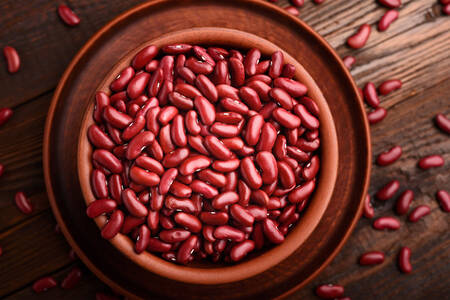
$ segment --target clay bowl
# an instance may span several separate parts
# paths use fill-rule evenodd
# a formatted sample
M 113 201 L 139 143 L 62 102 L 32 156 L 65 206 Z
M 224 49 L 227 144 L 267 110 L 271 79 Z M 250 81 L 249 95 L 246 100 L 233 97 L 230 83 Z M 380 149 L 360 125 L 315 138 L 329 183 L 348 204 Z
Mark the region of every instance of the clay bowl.
M 338 145 L 336 131 L 332 115 L 326 101 L 317 85 L 307 71 L 291 56 L 284 51 L 285 63 L 290 63 L 296 66 L 295 78 L 307 86 L 309 96 L 314 99 L 320 108 L 321 168 L 316 189 L 308 206 L 295 227 L 287 236 L 286 240 L 281 244 L 262 252 L 234 265 L 218 265 L 211 262 L 182 266 L 167 261 L 146 251 L 140 254 L 135 253 L 134 244 L 130 238 L 120 233 L 110 241 L 112 245 L 134 262 L 143 268 L 164 277 L 188 283 L 201 284 L 222 284 L 242 280 L 256 275 L 274 266 L 292 254 L 311 234 L 321 219 L 330 201 L 336 180 L 338 164 Z M 125 54 L 106 76 L 97 89 L 110 94 L 109 86 L 119 72 L 127 66 L 138 51 L 149 45 L 155 45 L 159 48 L 165 45 L 177 43 L 185 43 L 201 45 L 216 45 L 226 48 L 233 48 L 242 49 L 245 54 L 250 48 L 255 47 L 261 50 L 263 56 L 268 57 L 274 52 L 282 49 L 276 45 L 264 39 L 252 34 L 236 30 L 210 27 L 212 28 L 197 28 L 170 33 L 145 43 Z M 92 116 L 94 104 L 92 100 L 83 117 L 78 146 L 78 174 L 86 206 L 95 200 L 90 183 L 90 175 L 92 171 L 91 155 L 93 150 L 87 138 L 87 128 L 94 123 Z M 100 229 L 106 224 L 106 216 L 100 216 L 94 219 Z M 90 99 L 94 98 L 93 94 Z
M 364 197 L 368 189 L 371 161 L 370 132 L 362 100 L 348 70 L 344 66 L 339 56 L 323 38 L 298 18 L 266 1 L 252 0 L 187 0 L 174 2 L 170 0 L 156 0 L 143 3 L 118 16 L 96 33 L 80 50 L 65 71 L 56 90 L 48 113 L 43 144 L 43 166 L 48 197 L 55 217 L 65 237 L 80 259 L 96 276 L 115 290 L 129 298 L 160 299 L 271 299 L 290 294 L 304 286 L 320 273 L 333 259 L 345 243 L 360 217 Z M 273 43 L 296 59 L 307 70 L 325 97 L 334 120 L 339 145 L 338 165 L 336 183 L 326 211 L 313 232 L 290 256 L 263 272 L 243 280 L 220 284 L 195 284 L 170 279 L 145 269 L 108 241 L 100 238 L 98 225 L 86 216 L 86 207 L 79 177 L 78 146 L 81 138 L 80 131 L 93 101 L 92 96 L 118 62 L 132 50 L 142 47 L 144 42 L 157 39 L 170 33 L 196 27 L 217 27 L 241 30 L 261 37 Z

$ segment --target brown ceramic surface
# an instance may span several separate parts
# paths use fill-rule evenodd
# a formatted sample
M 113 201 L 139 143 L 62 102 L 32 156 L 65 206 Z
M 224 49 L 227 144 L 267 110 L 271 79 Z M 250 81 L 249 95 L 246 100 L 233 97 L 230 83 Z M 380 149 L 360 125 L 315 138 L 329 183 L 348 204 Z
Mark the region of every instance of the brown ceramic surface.
M 284 242 L 263 254 L 234 265 L 220 266 L 214 263 L 203 264 L 197 267 L 176 265 L 147 252 L 136 254 L 134 250 L 134 243 L 126 235 L 119 234 L 111 240 L 112 244 L 132 260 L 144 268 L 165 277 L 189 283 L 210 284 L 218 284 L 242 280 L 262 272 L 275 265 L 290 255 L 306 240 L 319 222 L 327 207 L 333 191 L 337 173 L 338 155 L 337 138 L 333 119 L 325 99 L 314 81 L 304 68 L 295 61 L 288 53 L 284 53 L 285 61 L 296 66 L 296 78 L 308 87 L 308 93 L 316 102 L 320 108 L 321 163 L 321 170 L 316 190 L 308 206 L 297 225 L 288 235 Z M 252 34 L 230 29 L 214 28 L 195 28 L 171 33 L 142 45 L 125 55 L 109 73 L 97 89 L 109 93 L 109 85 L 121 70 L 128 66 L 134 55 L 144 47 L 154 45 L 160 48 L 165 45 L 177 43 L 184 43 L 206 45 L 215 45 L 229 48 L 248 49 L 255 47 L 261 50 L 263 56 L 269 57 L 274 52 L 281 49 L 275 45 Z M 88 127 L 93 124 L 93 100 L 91 104 L 84 115 L 79 140 L 78 170 L 82 191 L 87 205 L 95 200 L 90 183 L 92 147 L 88 141 L 87 134 Z M 106 217 L 102 216 L 95 219 L 100 229 L 106 224 Z M 94 100 L 94 94 L 89 98 Z
M 169 297 L 232 298 L 272 297 L 284 294 L 303 285 L 320 271 L 335 255 L 352 230 L 361 210 L 361 200 L 366 191 L 370 169 L 370 144 L 367 123 L 361 102 L 349 74 L 331 48 L 316 34 L 300 21 L 266 3 L 255 1 L 186 1 L 175 5 L 170 1 L 157 1 L 144 4 L 120 16 L 94 36 L 74 59 L 64 75 L 56 91 L 48 117 L 44 145 L 44 166 L 46 183 L 52 207 L 66 237 L 81 258 L 97 276 L 116 289 L 132 297 Z M 85 207 L 77 174 L 77 146 L 79 142 L 79 132 L 87 124 L 81 120 L 92 107 L 92 95 L 101 84 L 117 61 L 129 52 L 142 46 L 142 42 L 154 39 L 166 33 L 192 27 L 223 27 L 241 30 L 256 34 L 274 43 L 302 64 L 315 81 L 327 100 L 335 122 L 339 144 L 339 162 L 337 182 L 329 206 L 316 229 L 299 249 L 294 249 L 306 236 L 296 241 L 290 238 L 281 246 L 272 250 L 278 257 L 288 255 L 295 250 L 288 258 L 273 266 L 278 258 L 273 258 L 261 268 L 247 270 L 253 277 L 236 282 L 217 284 L 221 274 L 196 279 L 210 281 L 208 286 L 171 280 L 140 267 L 158 258 L 145 253 L 144 259 L 133 259 L 133 253 L 126 252 L 130 242 L 125 240 L 117 243 L 127 255 L 113 247 L 110 243 L 99 238 L 99 230 L 85 215 Z M 223 282 L 228 282 L 237 276 L 246 277 L 249 273 L 233 273 L 232 269 L 248 264 L 242 263 L 232 268 Z M 316 213 L 324 202 L 313 200 L 303 220 L 309 212 Z M 298 225 L 298 230 L 307 233 L 315 224 L 313 220 Z M 164 276 L 180 276 L 168 271 L 163 261 L 158 259 L 162 264 L 156 267 Z M 192 272 L 185 267 L 177 266 L 187 273 Z M 253 275 L 268 267 L 267 271 Z M 322 152 L 323 160 L 328 155 Z

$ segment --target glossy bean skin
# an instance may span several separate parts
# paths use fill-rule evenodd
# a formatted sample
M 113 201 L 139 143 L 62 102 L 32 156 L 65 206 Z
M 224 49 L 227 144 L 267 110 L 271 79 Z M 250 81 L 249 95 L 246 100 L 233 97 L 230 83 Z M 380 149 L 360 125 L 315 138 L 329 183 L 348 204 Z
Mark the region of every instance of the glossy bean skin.
M 315 291 L 316 295 L 323 299 L 333 299 L 341 297 L 344 295 L 344 287 L 339 285 L 336 285 L 329 284 L 325 285 L 321 285 L 317 287 Z
M 436 194 L 436 198 L 438 201 L 440 205 L 442 210 L 446 212 L 450 212 L 450 195 L 447 191 L 443 190 L 439 190 Z
M 421 169 L 426 170 L 432 168 L 434 168 L 439 167 L 444 165 L 444 159 L 439 155 L 431 155 L 420 159 L 418 163 L 418 165 Z
M 235 245 L 231 250 L 230 255 L 231 260 L 235 261 L 236 262 L 241 260 L 250 252 L 255 248 L 255 242 L 251 240 L 247 240 Z
M 363 90 L 364 96 L 364 98 L 368 105 L 373 106 L 371 107 L 376 108 L 379 106 L 380 102 L 375 85 L 371 82 L 368 82 L 365 86 Z
M 263 223 L 263 230 L 266 237 L 272 242 L 276 244 L 281 244 L 284 240 L 284 235 L 279 231 L 277 227 L 273 221 L 267 218 L 266 218 Z
M 370 196 L 371 195 L 367 194 L 364 200 L 364 204 L 363 213 L 364 217 L 370 219 L 374 217 L 374 210 L 370 201 Z
M 142 69 L 145 65 L 151 61 L 157 54 L 158 50 L 156 46 L 151 45 L 146 47 L 145 47 L 136 54 L 131 63 L 131 66 L 136 70 Z
M 367 252 L 360 256 L 359 260 L 359 264 L 365 266 L 369 265 L 373 265 L 380 264 L 384 262 L 385 256 L 383 252 L 377 251 L 370 251 L 372 252 Z
M 58 14 L 60 17 L 64 22 L 66 24 L 70 26 L 75 26 L 79 24 L 80 22 L 80 18 L 67 6 L 63 4 L 62 4 L 58 6 Z
M 401 157 L 402 153 L 402 148 L 399 146 L 394 146 L 394 147 L 378 155 L 376 162 L 378 165 L 383 166 L 389 165 L 393 163 Z
M 25 194 L 24 192 L 17 192 L 15 195 L 14 199 L 16 207 L 23 213 L 26 214 L 30 214 L 33 212 L 33 208 L 32 204 L 30 200 Z
M 385 108 L 379 107 L 367 114 L 368 120 L 371 125 L 382 121 L 387 115 L 387 111 Z
M 397 218 L 391 217 L 379 217 L 373 224 L 373 228 L 379 230 L 389 229 L 392 230 L 396 230 L 400 228 L 400 223 Z
M 414 199 L 414 192 L 411 190 L 407 190 L 403 192 L 398 199 L 397 198 L 395 209 L 396 207 L 396 213 L 399 215 L 405 215 L 408 211 L 411 204 Z
M 356 61 L 355 57 L 350 55 L 349 56 L 345 56 L 343 59 L 343 62 L 345 66 L 349 69 L 351 69 L 353 65 Z
M 147 208 L 140 202 L 139 202 L 135 193 L 132 189 L 128 188 L 129 189 L 125 189 L 122 193 L 122 200 L 124 205 L 129 213 L 135 217 L 139 218 L 147 216 L 148 212 Z
M 413 209 L 413 210 L 408 216 L 408 221 L 411 222 L 416 222 L 418 221 L 425 216 L 431 213 L 431 210 L 429 206 L 427 205 L 420 205 Z
M 402 247 L 399 252 L 398 257 L 398 264 L 400 269 L 402 273 L 406 273 L 407 274 L 412 272 L 412 266 L 410 260 L 411 255 L 411 251 L 410 248 L 406 247 Z
M 378 30 L 381 31 L 386 31 L 394 21 L 398 18 L 399 14 L 397 10 L 391 9 L 393 10 L 386 11 L 385 13 L 379 21 L 378 24 Z
M 122 211 L 120 210 L 115 210 L 112 214 L 108 220 L 108 221 L 104 226 L 101 231 L 101 234 L 104 239 L 110 239 L 117 235 L 120 231 L 123 225 L 124 221 L 124 215 Z
M 245 233 L 240 230 L 235 228 L 228 225 L 217 226 L 214 232 L 214 236 L 216 239 L 223 240 L 229 239 L 238 242 L 242 242 L 245 238 Z
M 369 38 L 371 32 L 371 28 L 369 24 L 364 24 L 362 25 L 361 25 L 356 33 L 347 39 L 347 43 L 351 48 L 358 49 L 363 47 L 366 43 Z
M 181 264 L 185 264 L 188 262 L 192 252 L 198 240 L 198 236 L 192 235 L 187 240 L 183 242 L 177 252 L 177 254 L 176 258 L 177 262 Z
M 9 46 L 5 46 L 3 49 L 3 54 L 6 60 L 7 64 L 7 68 L 8 72 L 12 74 L 17 72 L 20 68 L 21 60 L 20 62 L 20 57 L 17 51 L 14 47 Z
M 392 180 L 379 190 L 376 194 L 376 198 L 381 201 L 386 201 L 393 197 L 396 193 L 398 190 L 400 186 L 400 184 L 398 180 Z
M 33 291 L 38 294 L 46 291 L 52 288 L 57 286 L 58 284 L 54 278 L 50 276 L 45 276 L 35 281 L 32 286 Z
M 444 132 L 448 134 L 450 134 L 450 119 L 445 116 L 446 115 L 441 114 L 437 114 L 434 119 L 435 122 L 438 128 Z

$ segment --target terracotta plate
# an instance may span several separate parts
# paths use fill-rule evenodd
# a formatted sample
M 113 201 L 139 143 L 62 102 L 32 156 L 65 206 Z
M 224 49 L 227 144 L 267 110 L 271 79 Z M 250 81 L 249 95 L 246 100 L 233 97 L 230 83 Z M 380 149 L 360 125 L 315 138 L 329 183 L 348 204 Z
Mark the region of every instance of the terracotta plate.
M 366 192 L 370 173 L 370 144 L 368 126 L 362 104 L 353 81 L 338 57 L 326 42 L 302 22 L 276 7 L 265 2 L 255 1 L 197 1 L 180 2 L 166 1 L 154 1 L 135 8 L 118 17 L 97 33 L 76 56 L 66 71 L 56 91 L 48 116 L 44 141 L 44 171 L 50 201 L 56 217 L 66 237 L 84 263 L 101 279 L 118 291 L 131 297 L 191 298 L 208 299 L 271 298 L 289 293 L 305 284 L 327 265 L 342 246 L 359 218 L 363 196 Z M 79 133 L 84 113 L 92 102 L 91 96 L 113 66 L 127 53 L 145 42 L 159 37 L 164 34 L 193 27 L 221 27 L 241 30 L 255 34 L 274 43 L 298 60 L 315 80 L 327 100 L 335 122 L 339 144 L 339 165 L 337 182 L 331 201 L 321 221 L 311 236 L 288 258 L 266 272 L 242 281 L 218 285 L 200 285 L 184 283 L 157 276 L 143 269 L 124 256 L 107 241 L 100 239 L 96 225 L 85 216 L 85 207 L 77 174 L 77 149 Z

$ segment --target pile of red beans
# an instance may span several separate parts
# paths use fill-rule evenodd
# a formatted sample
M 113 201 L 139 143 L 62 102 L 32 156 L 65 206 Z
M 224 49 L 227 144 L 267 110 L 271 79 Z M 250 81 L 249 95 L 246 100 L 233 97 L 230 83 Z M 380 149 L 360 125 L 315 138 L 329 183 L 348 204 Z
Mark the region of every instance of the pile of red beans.
M 307 96 L 307 87 L 294 79 L 295 66 L 284 63 L 283 53 L 279 51 L 264 59 L 259 49 L 250 49 L 247 53 L 215 47 L 206 48 L 186 44 L 166 45 L 160 50 L 152 45 L 141 49 L 110 85 L 110 91 L 96 93 L 93 117 L 95 123 L 88 128 L 88 138 L 93 146 L 91 184 L 96 200 L 87 207 L 88 217 L 107 215 L 108 221 L 101 231 L 103 238 L 110 239 L 120 232 L 129 236 L 135 243 L 135 252 L 147 251 L 160 254 L 165 260 L 185 264 L 195 259 L 209 258 L 213 261 L 237 262 L 253 251 L 284 242 L 285 237 L 298 220 L 315 188 L 320 161 L 317 152 L 320 146 L 319 129 L 319 110 L 317 104 Z

